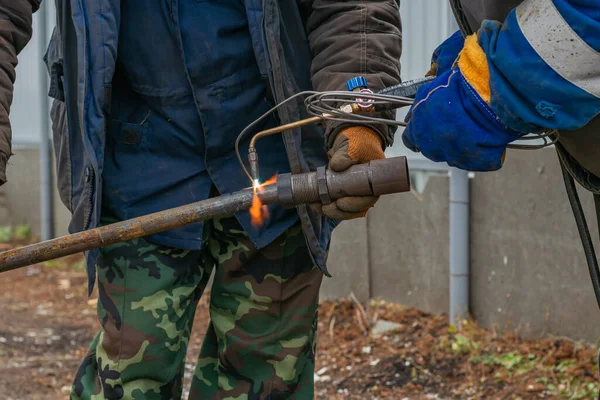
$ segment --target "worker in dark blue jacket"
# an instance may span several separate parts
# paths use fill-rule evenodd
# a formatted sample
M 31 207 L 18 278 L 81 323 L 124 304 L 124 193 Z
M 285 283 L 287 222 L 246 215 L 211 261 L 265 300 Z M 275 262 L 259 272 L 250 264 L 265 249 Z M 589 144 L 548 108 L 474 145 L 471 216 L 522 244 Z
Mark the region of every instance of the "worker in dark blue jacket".
M 401 40 L 399 8 L 396 0 L 351 1 L 313 0 L 167 0 L 152 1 L 116 0 L 56 0 L 58 22 L 45 58 L 51 78 L 52 115 L 60 197 L 73 214 L 70 230 L 75 232 L 235 191 L 251 185 L 238 163 L 234 150 L 235 137 L 249 124 L 276 104 L 303 90 L 345 90 L 347 80 L 363 74 L 373 90 L 399 83 Z M 102 326 L 77 372 L 70 399 L 176 399 L 181 397 L 186 353 L 197 304 L 213 271 L 215 278 L 211 289 L 210 322 L 193 378 L 190 399 L 312 399 L 319 291 L 332 229 L 340 220 L 362 216 L 377 199 L 356 197 L 324 206 L 321 215 L 304 206 L 289 210 L 272 206 L 263 229 L 254 229 L 246 211 L 230 218 L 192 225 L 88 253 L 89 290 L 97 277 L 99 297 L 98 316 Z M 328 123 L 325 128 L 313 125 L 260 140 L 262 180 L 280 172 L 306 172 L 328 163 L 336 171 L 383 156 L 383 149 L 392 142 L 392 133 L 386 126 Z M 0 185 L 7 180 L 6 163 L 11 154 L 9 114 L 17 55 L 30 38 L 32 13 L 39 5 L 39 0 L 0 0 Z M 246 153 L 252 132 L 307 117 L 301 102 L 287 104 L 257 127 L 243 140 L 241 150 Z

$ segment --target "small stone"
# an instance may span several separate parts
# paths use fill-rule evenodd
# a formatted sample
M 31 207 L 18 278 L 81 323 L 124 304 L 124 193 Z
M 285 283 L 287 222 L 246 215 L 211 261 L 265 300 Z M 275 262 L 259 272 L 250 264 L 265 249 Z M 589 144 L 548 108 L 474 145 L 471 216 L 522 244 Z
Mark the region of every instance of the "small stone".
M 317 371 L 317 375 L 322 375 L 329 370 L 329 367 L 325 367 L 321 368 L 321 369 Z
M 39 315 L 50 315 L 52 312 L 45 307 L 45 306 L 41 304 L 37 306 L 36 313 Z
M 385 334 L 399 329 L 404 326 L 401 324 L 379 319 L 375 325 L 372 329 L 372 335 L 375 337 L 381 336 Z
M 70 279 L 61 279 L 58 281 L 58 285 L 61 290 L 66 290 L 70 289 L 71 285 L 71 283 Z
M 38 275 L 42 269 L 31 267 L 26 270 L 25 275 L 28 277 Z
M 528 384 L 526 390 L 529 392 L 541 392 L 546 390 L 546 389 L 545 385 L 539 383 L 537 384 Z
M 365 346 L 363 347 L 362 348 L 362 352 L 366 354 L 370 354 L 372 349 L 371 346 Z

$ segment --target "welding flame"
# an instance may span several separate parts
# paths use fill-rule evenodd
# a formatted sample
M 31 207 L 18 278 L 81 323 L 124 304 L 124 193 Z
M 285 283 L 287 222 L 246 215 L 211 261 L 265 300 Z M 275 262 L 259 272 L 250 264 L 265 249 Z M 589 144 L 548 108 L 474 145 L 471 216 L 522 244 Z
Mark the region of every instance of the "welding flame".
M 277 179 L 276 175 L 262 184 L 257 181 L 255 181 L 253 185 L 254 193 L 252 205 L 249 210 L 251 218 L 252 225 L 256 228 L 263 228 L 265 220 L 269 217 L 268 207 L 262 203 L 261 199 L 259 198 L 258 194 L 263 192 L 265 186 L 275 183 Z

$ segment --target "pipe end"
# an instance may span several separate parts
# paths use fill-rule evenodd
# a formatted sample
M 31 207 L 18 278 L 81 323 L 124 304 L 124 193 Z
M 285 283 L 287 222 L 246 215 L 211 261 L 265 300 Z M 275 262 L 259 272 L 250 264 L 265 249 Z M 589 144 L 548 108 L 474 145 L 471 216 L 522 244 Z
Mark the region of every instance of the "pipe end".
M 370 161 L 370 178 L 374 196 L 396 193 L 407 192 L 411 189 L 407 159 L 405 156 L 395 157 L 379 160 Z

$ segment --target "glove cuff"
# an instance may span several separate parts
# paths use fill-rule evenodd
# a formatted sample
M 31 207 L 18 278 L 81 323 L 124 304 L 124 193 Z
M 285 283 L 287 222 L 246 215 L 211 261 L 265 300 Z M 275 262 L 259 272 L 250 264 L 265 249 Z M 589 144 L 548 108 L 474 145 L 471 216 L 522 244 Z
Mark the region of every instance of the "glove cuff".
M 325 146 L 326 150 L 330 150 L 333 146 L 336 139 L 340 133 L 347 129 L 359 126 L 361 126 L 376 132 L 380 140 L 385 144 L 384 148 L 393 144 L 394 140 L 394 134 L 397 129 L 395 126 L 389 126 L 383 123 L 371 123 L 358 125 L 332 120 L 325 122 Z M 382 113 L 377 113 L 373 116 L 393 120 L 396 116 L 391 112 L 386 112 Z
M 491 102 L 490 76 L 489 67 L 486 54 L 479 44 L 476 34 L 466 38 L 464 47 L 459 56 L 458 66 L 464 78 L 483 100 L 489 105 Z

